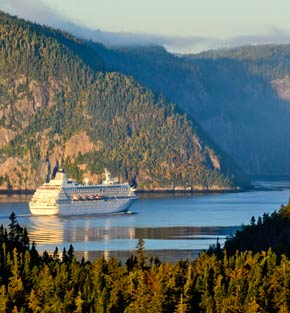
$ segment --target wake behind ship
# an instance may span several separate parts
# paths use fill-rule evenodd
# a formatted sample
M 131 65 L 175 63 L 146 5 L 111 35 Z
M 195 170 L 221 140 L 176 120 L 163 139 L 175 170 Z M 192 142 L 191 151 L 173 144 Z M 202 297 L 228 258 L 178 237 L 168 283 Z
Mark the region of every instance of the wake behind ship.
M 49 183 L 45 183 L 37 189 L 29 203 L 30 212 L 34 215 L 60 215 L 65 216 L 72 215 L 95 214 L 109 214 L 122 212 L 126 212 L 136 198 L 134 191 L 136 190 L 127 183 L 119 183 L 111 179 L 110 172 L 105 169 L 106 178 L 100 185 L 85 185 L 79 184 L 67 178 L 67 176 L 62 170 L 57 173 L 54 179 L 51 179 Z

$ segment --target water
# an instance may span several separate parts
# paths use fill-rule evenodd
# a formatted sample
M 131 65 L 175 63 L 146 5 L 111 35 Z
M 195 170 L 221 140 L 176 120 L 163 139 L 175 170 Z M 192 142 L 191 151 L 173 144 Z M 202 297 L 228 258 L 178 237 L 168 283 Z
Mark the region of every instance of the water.
M 56 246 L 61 251 L 72 243 L 76 256 L 91 260 L 102 255 L 106 257 L 115 256 L 124 261 L 135 250 L 138 239 L 141 238 L 145 240 L 145 246 L 148 256 L 159 256 L 162 261 L 168 260 L 173 261 L 182 258 L 195 258 L 200 251 L 208 248 L 210 244 L 217 243 L 217 237 L 222 245 L 226 237 L 232 235 L 243 224 L 248 224 L 252 216 L 262 216 L 264 212 L 270 213 L 280 208 L 281 204 L 287 204 L 290 194 L 290 182 L 282 181 L 271 182 L 267 181 L 255 182 L 257 190 L 247 192 L 235 193 L 183 195 L 140 195 L 138 200 L 131 207 L 132 214 L 119 214 L 107 216 L 79 216 L 65 217 L 51 216 L 43 217 L 30 215 L 28 206 L 29 196 L 0 196 L 0 223 L 7 227 L 10 222 L 8 218 L 13 210 L 16 214 L 20 225 L 27 228 L 31 242 L 36 241 L 38 251 L 44 251 L 53 252 Z

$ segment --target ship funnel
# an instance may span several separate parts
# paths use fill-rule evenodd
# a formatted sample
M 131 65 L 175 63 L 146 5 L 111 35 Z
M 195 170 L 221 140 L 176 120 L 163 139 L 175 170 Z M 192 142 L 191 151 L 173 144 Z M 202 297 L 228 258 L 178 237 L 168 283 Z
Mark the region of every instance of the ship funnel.
M 109 185 L 113 184 L 113 181 L 111 179 L 111 174 L 105 167 L 105 174 L 104 172 L 105 176 L 105 180 L 102 181 L 102 184 L 105 185 Z

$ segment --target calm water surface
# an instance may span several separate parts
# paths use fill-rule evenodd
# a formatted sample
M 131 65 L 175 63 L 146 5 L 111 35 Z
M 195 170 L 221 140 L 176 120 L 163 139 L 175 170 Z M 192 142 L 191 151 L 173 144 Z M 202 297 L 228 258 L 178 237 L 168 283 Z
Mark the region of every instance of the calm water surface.
M 83 216 L 61 217 L 55 216 L 41 217 L 30 216 L 28 205 L 30 197 L 24 196 L 0 196 L 0 223 L 7 227 L 10 222 L 8 218 L 13 210 L 16 214 L 20 225 L 28 228 L 30 240 L 36 242 L 38 251 L 54 251 L 56 245 L 61 252 L 65 246 L 66 250 L 72 244 L 77 256 L 92 260 L 97 257 L 103 255 L 107 257 L 115 256 L 124 261 L 134 251 L 139 238 L 143 238 L 148 255 L 159 256 L 161 260 L 173 260 L 196 257 L 201 250 L 207 249 L 210 244 L 216 243 L 218 237 L 220 243 L 223 243 L 226 237 L 234 233 L 243 224 L 248 224 L 252 216 L 262 216 L 264 212 L 272 213 L 274 210 L 278 210 L 281 204 L 287 204 L 290 194 L 290 181 L 269 182 L 265 181 L 254 182 L 258 189 L 254 191 L 237 193 L 185 195 L 141 195 L 131 208 L 132 213 L 106 216 Z

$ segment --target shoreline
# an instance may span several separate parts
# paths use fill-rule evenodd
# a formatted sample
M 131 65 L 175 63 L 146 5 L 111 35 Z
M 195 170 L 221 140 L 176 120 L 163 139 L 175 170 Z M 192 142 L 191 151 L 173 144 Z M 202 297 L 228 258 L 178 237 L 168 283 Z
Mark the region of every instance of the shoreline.
M 144 252 L 147 262 L 150 262 L 151 257 L 153 261 L 155 257 L 156 258 L 165 263 L 166 262 L 174 263 L 181 260 L 188 261 L 192 261 L 196 259 L 203 252 L 205 252 L 209 249 L 158 249 L 154 250 L 152 249 L 148 249 L 147 250 L 145 246 Z M 91 250 L 93 251 L 86 251 L 80 250 L 74 251 L 74 255 L 80 262 L 83 257 L 87 261 L 94 262 L 96 259 L 104 257 L 107 261 L 112 258 L 115 258 L 124 264 L 131 256 L 136 256 L 137 252 L 137 248 L 133 250 L 114 250 L 100 251 L 102 250 L 97 251 Z M 53 250 L 48 253 L 53 254 Z
M 154 194 L 166 194 L 173 195 L 175 194 L 180 195 L 185 194 L 183 195 L 206 194 L 211 194 L 215 193 L 219 194 L 228 193 L 232 193 L 245 192 L 253 190 L 269 190 L 267 187 L 255 186 L 254 182 L 259 180 L 257 176 L 253 176 L 253 178 L 251 181 L 251 186 L 245 187 L 240 187 L 213 189 L 178 189 L 147 189 L 149 190 L 144 189 L 136 190 L 135 193 L 140 195 L 145 194 L 143 195 L 149 194 L 147 195 Z M 26 189 L 0 189 L 0 195 L 12 196 L 15 195 L 33 195 L 36 190 Z M 288 176 L 284 176 L 282 180 L 286 180 L 289 181 Z M 278 179 L 273 179 L 271 180 L 275 181 Z
M 243 188 L 237 189 L 239 188 L 219 189 L 195 189 L 197 190 L 191 189 L 192 190 L 184 189 L 174 189 L 176 190 L 164 189 L 136 190 L 135 193 L 138 194 L 199 194 L 220 193 L 228 193 L 245 192 L 250 190 L 254 190 L 257 189 L 253 186 L 252 188 Z M 9 196 L 18 195 L 33 195 L 36 190 L 26 190 L 10 189 L 11 190 L 5 189 L 0 189 L 0 195 L 5 195 Z
M 255 188 L 252 184 L 251 187 L 240 187 L 212 189 L 180 189 L 182 188 L 174 189 L 147 189 L 149 190 L 144 189 L 138 190 L 138 189 L 134 192 L 137 194 L 159 194 L 157 193 L 164 194 L 196 194 L 200 193 L 204 194 L 211 193 L 228 193 L 243 192 L 255 189 Z
M 0 195 L 6 195 L 10 196 L 17 195 L 33 195 L 35 191 L 36 190 L 18 190 L 14 189 L 10 190 L 0 189 Z

